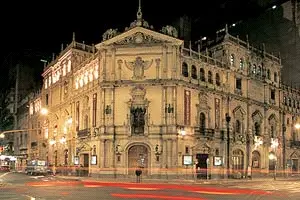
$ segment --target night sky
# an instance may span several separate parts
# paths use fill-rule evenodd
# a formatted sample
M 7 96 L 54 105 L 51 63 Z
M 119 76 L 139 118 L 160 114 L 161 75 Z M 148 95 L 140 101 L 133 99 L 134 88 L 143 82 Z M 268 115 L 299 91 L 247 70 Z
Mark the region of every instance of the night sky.
M 117 28 L 121 31 L 136 19 L 136 14 L 138 6 L 138 0 L 102 1 L 92 1 L 86 0 L 77 2 L 73 1 L 39 1 L 33 2 L 27 1 L 13 2 L 15 1 L 6 2 L 1 7 L 0 17 L 2 41 L 1 43 L 3 52 L 0 60 L 2 64 L 2 69 L 9 67 L 9 55 L 21 55 L 12 57 L 13 61 L 26 57 L 33 61 L 34 65 L 43 65 L 39 60 L 43 58 L 50 60 L 52 53 L 58 54 L 62 43 L 66 45 L 72 40 L 72 32 L 76 32 L 76 40 L 80 42 L 85 41 L 86 44 L 96 44 L 101 42 L 103 33 L 109 28 Z M 185 15 L 192 16 L 194 24 L 192 28 L 193 32 L 203 36 L 222 28 L 226 22 L 231 23 L 258 15 L 274 4 L 285 1 L 279 0 L 212 0 L 208 1 L 200 0 L 196 1 L 188 0 L 175 2 L 174 0 L 142 0 L 142 6 L 143 18 L 158 31 L 162 26 L 170 24 L 179 17 Z

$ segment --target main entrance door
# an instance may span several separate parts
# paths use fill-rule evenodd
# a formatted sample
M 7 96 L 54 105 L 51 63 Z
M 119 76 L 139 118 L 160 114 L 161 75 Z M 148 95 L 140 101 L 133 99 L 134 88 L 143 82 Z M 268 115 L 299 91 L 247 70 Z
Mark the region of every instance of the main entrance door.
M 197 163 L 196 168 L 196 172 L 198 180 L 199 179 L 207 179 L 207 171 L 208 165 L 207 167 L 208 156 L 210 155 L 206 154 L 196 154 Z
M 148 173 L 148 150 L 145 146 L 141 145 L 137 145 L 130 147 L 128 151 L 128 174 L 130 175 L 134 175 L 135 173 L 136 168 L 140 167 L 142 170 L 142 175 L 147 175 Z

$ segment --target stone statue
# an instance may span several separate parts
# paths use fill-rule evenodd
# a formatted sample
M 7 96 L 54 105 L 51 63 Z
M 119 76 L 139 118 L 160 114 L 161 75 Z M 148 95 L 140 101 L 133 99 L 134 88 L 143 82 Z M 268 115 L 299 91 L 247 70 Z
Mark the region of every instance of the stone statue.
M 101 36 L 103 37 L 103 41 L 110 39 L 114 37 L 118 34 L 117 29 L 109 29 Z
M 163 33 L 177 38 L 178 36 L 178 32 L 175 27 L 168 25 L 166 26 L 164 26 L 161 31 Z

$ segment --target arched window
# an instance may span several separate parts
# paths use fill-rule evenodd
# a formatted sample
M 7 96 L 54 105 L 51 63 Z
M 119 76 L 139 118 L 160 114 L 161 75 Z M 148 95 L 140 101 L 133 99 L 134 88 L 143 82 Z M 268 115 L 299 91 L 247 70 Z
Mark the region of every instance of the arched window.
M 192 65 L 192 75 L 191 75 L 193 79 L 197 79 L 197 71 L 196 66 Z
M 262 72 L 261 66 L 258 66 L 257 71 L 257 75 L 260 76 L 261 76 L 261 72 Z
M 205 133 L 204 130 L 205 132 L 206 123 L 205 114 L 204 113 L 200 113 L 200 132 L 204 134 Z
M 235 129 L 236 134 L 237 133 L 241 133 L 241 124 L 239 120 L 236 120 Z
M 254 135 L 256 136 L 260 136 L 260 124 L 257 122 L 255 122 L 254 127 Z
M 182 74 L 184 77 L 188 77 L 188 66 L 184 61 L 182 64 Z
M 232 165 L 233 173 L 237 173 L 239 172 L 241 173 L 243 171 L 244 167 L 244 153 L 239 149 L 237 149 L 233 151 L 232 160 Z
M 216 73 L 216 85 L 219 86 L 221 85 L 220 81 L 220 77 L 219 73 Z
M 68 150 L 66 150 L 68 149 L 64 150 L 64 165 L 68 165 Z
M 244 62 L 243 58 L 240 58 L 240 70 L 243 70 L 244 68 Z
M 267 79 L 271 80 L 270 79 L 270 70 L 268 68 L 267 73 Z
M 275 137 L 275 130 L 274 125 L 271 125 L 270 128 L 270 137 L 273 138 Z
M 235 61 L 234 54 L 231 54 L 230 59 L 230 65 L 233 66 L 234 64 L 234 59 Z
M 252 73 L 255 74 L 257 73 L 257 68 L 255 64 L 254 64 L 252 69 Z
M 274 82 L 277 82 L 277 74 L 278 73 L 274 72 Z
M 205 72 L 203 68 L 200 68 L 200 80 L 204 82 L 205 80 Z
M 208 71 L 208 82 L 212 84 L 213 82 L 212 76 L 212 72 L 210 71 Z

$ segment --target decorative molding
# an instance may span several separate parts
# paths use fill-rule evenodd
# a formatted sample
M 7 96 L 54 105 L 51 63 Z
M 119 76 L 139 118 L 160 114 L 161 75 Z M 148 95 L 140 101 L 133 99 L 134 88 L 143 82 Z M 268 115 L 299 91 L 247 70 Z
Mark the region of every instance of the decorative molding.
M 135 34 L 125 37 L 123 40 L 117 41 L 113 44 L 119 45 L 132 44 L 147 44 L 158 43 L 162 43 L 167 42 L 156 38 L 153 37 L 155 36 L 145 34 L 145 33 L 140 32 L 136 32 Z

